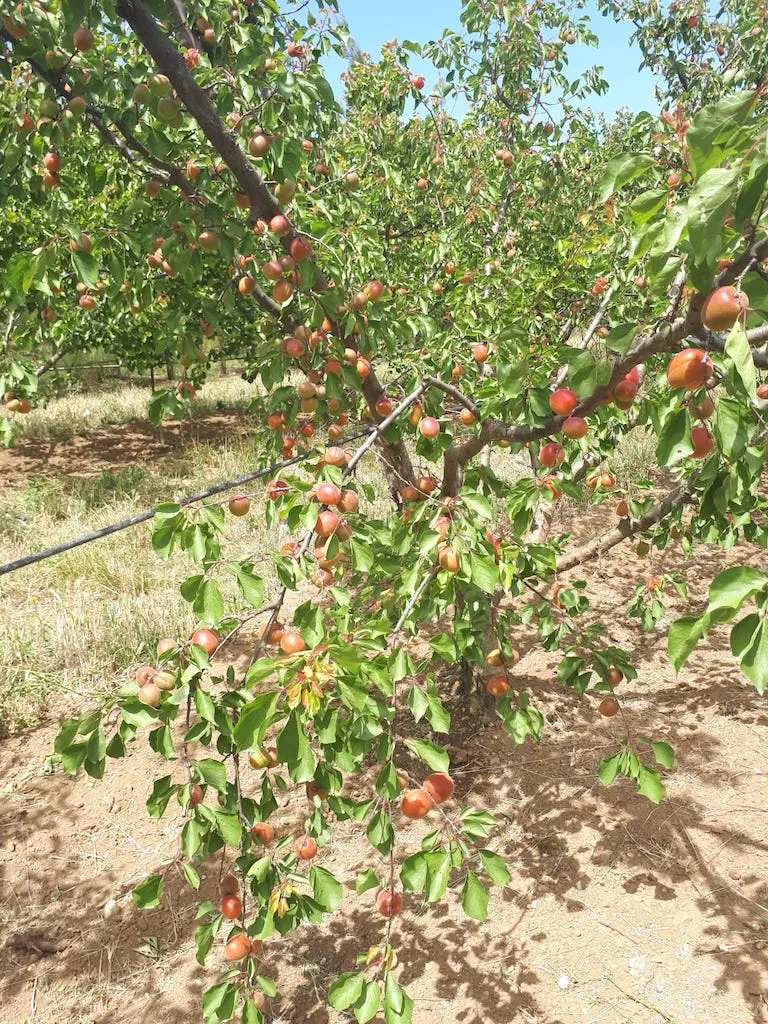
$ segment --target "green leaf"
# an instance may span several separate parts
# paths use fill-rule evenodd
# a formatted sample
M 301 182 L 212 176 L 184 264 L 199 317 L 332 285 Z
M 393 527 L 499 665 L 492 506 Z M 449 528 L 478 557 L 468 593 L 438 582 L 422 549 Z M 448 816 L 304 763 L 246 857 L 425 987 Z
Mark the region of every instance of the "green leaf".
M 372 816 L 366 830 L 366 836 L 373 847 L 379 851 L 382 855 L 388 854 L 391 849 L 394 842 L 394 831 L 387 813 L 382 809 Z
M 473 872 L 468 872 L 462 891 L 462 906 L 466 915 L 473 919 L 483 922 L 487 919 L 488 893 L 478 878 Z
M 472 582 L 486 593 L 493 594 L 499 579 L 499 573 L 498 568 L 493 557 L 474 551 L 470 563 L 470 570 Z
M 264 1017 L 254 1001 L 250 998 L 246 998 L 243 1005 L 241 1020 L 241 1024 L 263 1024 Z
M 741 321 L 737 321 L 729 333 L 725 343 L 725 354 L 731 361 L 745 389 L 747 397 L 751 400 L 755 393 L 757 384 L 755 367 L 744 327 Z
M 200 888 L 201 881 L 199 875 L 192 865 L 185 861 L 183 861 L 181 867 L 186 880 L 191 887 L 197 890 Z
M 373 566 L 374 555 L 371 544 L 353 535 L 350 539 L 350 544 L 352 555 L 352 562 L 353 568 L 357 571 L 367 573 Z
M 238 586 L 243 597 L 247 604 L 254 609 L 258 609 L 262 606 L 264 598 L 264 583 L 261 577 L 254 574 L 251 566 L 241 565 L 237 571 L 237 580 Z
M 668 744 L 664 742 L 652 742 L 652 748 L 656 762 L 665 768 L 671 770 L 674 766 L 675 754 L 673 748 Z
M 600 202 L 605 203 L 613 194 L 631 181 L 638 177 L 655 164 L 653 156 L 642 154 L 623 154 L 612 159 L 608 164 L 600 191 Z
M 357 875 L 355 885 L 357 894 L 359 895 L 373 888 L 378 888 L 381 884 L 380 880 L 373 869 L 367 869 Z
M 151 818 L 158 819 L 162 816 L 171 798 L 180 788 L 179 784 L 174 784 L 171 776 L 166 776 L 158 779 L 154 781 L 152 792 L 146 802 L 147 810 Z
M 349 972 L 341 975 L 331 983 L 328 992 L 328 1001 L 331 1007 L 338 1010 L 345 1010 L 358 1001 L 362 994 L 365 979 L 362 974 L 355 972 Z
M 260 746 L 273 717 L 279 698 L 279 693 L 275 691 L 267 691 L 260 694 L 244 706 L 241 712 L 239 720 L 233 729 L 233 739 L 239 751 L 254 749 Z
M 366 1024 L 376 1015 L 381 1003 L 381 992 L 380 987 L 377 981 L 369 981 L 364 984 L 363 991 L 360 997 L 354 1004 L 353 1009 L 356 1018 L 359 1024 Z
M 662 467 L 669 466 L 691 454 L 693 450 L 690 419 L 685 409 L 680 409 L 668 417 L 659 435 L 656 452 L 657 463 Z
M 203 1014 L 206 1024 L 222 1024 L 226 1021 L 230 1021 L 234 1015 L 241 985 L 230 982 L 222 982 L 204 993 L 202 1003 Z
M 657 772 L 640 764 L 637 779 L 637 794 L 645 797 L 655 804 L 659 804 L 665 794 L 665 789 L 660 776 Z
M 200 585 L 193 603 L 193 609 L 200 621 L 207 625 L 214 625 L 221 619 L 224 613 L 224 602 L 219 587 L 213 579 L 205 579 Z
M 692 616 L 686 616 L 678 619 L 670 625 L 668 637 L 668 655 L 671 663 L 677 673 L 688 658 L 698 642 L 705 633 L 705 625 L 702 619 Z
M 450 763 L 448 755 L 445 750 L 430 741 L 422 740 L 412 740 L 409 739 L 405 741 L 406 747 L 417 757 L 435 771 L 447 773 L 449 771 Z
M 749 566 L 735 566 L 718 574 L 710 585 L 707 612 L 707 617 L 710 622 L 722 623 L 730 621 L 741 606 L 748 600 L 768 586 L 768 576 L 760 570 Z
M 472 511 L 482 518 L 489 520 L 493 518 L 493 512 L 489 501 L 483 496 L 475 492 L 467 490 L 463 490 L 460 495 L 462 502 Z
M 162 875 L 152 875 L 133 889 L 131 893 L 134 902 L 137 907 L 141 909 L 150 909 L 159 906 L 162 894 L 163 883 L 163 879 Z
M 451 857 L 447 850 L 425 853 L 426 871 L 425 902 L 438 902 L 446 891 L 452 867 Z
M 755 613 L 742 620 L 732 629 L 730 641 L 732 653 L 739 661 L 741 670 L 762 695 L 768 686 L 768 622 Z
M 726 144 L 746 118 L 757 99 L 756 93 L 750 90 L 727 96 L 715 103 L 702 108 L 694 117 L 686 135 L 686 140 L 694 173 L 698 176 L 702 174 L 710 167 L 716 166 L 722 160 L 722 153 L 716 147 L 717 143 Z
M 400 870 L 400 880 L 404 890 L 410 892 L 422 892 L 426 884 L 427 874 L 426 852 L 419 852 L 405 859 Z
M 211 723 L 215 723 L 215 705 L 209 693 L 199 686 L 194 687 L 194 701 L 195 707 L 202 720 Z
M 704 173 L 696 182 L 688 202 L 688 233 L 694 252 L 696 265 L 707 266 L 714 263 L 722 252 L 722 239 L 725 216 L 735 202 L 738 181 L 740 170 L 738 166 L 730 169 L 714 167 Z
M 605 340 L 605 343 L 608 348 L 624 356 L 629 349 L 632 342 L 637 334 L 638 328 L 636 324 L 621 324 L 612 328 Z
M 87 285 L 88 288 L 96 288 L 99 278 L 99 263 L 93 255 L 84 253 L 72 253 L 72 262 L 76 273 L 80 281 Z
M 315 900 L 325 912 L 331 913 L 336 911 L 341 904 L 343 892 L 341 884 L 330 871 L 316 866 L 312 866 L 309 873 L 309 880 L 312 887 Z
M 237 813 L 221 810 L 213 807 L 212 811 L 216 822 L 217 832 L 227 845 L 237 848 L 241 845 L 243 829 L 239 822 Z
M 209 785 L 221 794 L 226 794 L 227 782 L 226 766 L 220 761 L 214 759 L 206 758 L 195 762 L 195 767 L 205 783 Z
M 411 1024 L 413 1013 L 413 1002 L 402 987 L 397 982 L 394 975 L 390 972 L 386 975 L 384 1001 L 384 1014 L 385 1024 Z
M 301 760 L 305 750 L 309 745 L 302 723 L 297 711 L 293 710 L 290 714 L 282 730 L 278 733 L 276 744 L 278 759 L 282 762 L 288 763 Z
M 480 849 L 478 852 L 486 872 L 494 884 L 499 885 L 506 885 L 511 879 L 511 875 L 503 857 L 492 851 L 485 849 Z
M 749 426 L 750 420 L 747 415 L 748 409 L 744 402 L 725 396 L 720 396 L 717 402 L 713 426 L 713 431 L 718 450 L 731 461 L 735 461 L 741 458 L 746 448 L 749 438 Z

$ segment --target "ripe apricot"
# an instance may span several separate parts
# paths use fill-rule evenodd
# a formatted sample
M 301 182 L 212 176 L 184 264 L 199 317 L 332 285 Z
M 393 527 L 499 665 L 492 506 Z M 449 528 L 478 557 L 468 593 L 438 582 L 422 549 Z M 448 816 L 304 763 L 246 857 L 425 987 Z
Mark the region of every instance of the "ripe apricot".
M 396 916 L 401 912 L 402 906 L 402 895 L 390 889 L 383 889 L 377 895 L 377 908 L 380 914 L 389 918 Z
M 229 961 L 237 961 L 243 959 L 251 953 L 251 941 L 248 936 L 241 934 L 237 934 L 228 940 L 225 946 L 225 958 Z
M 539 460 L 541 465 L 547 468 L 551 468 L 563 462 L 565 455 L 563 448 L 558 442 L 550 442 L 542 446 L 539 455 Z
M 207 653 L 209 657 L 213 655 L 219 646 L 219 640 L 217 635 L 212 630 L 205 628 L 201 628 L 194 632 L 191 638 L 191 643 L 204 649 Z
M 667 379 L 672 388 L 684 388 L 688 390 L 695 390 L 702 386 L 712 375 L 713 371 L 712 361 L 706 353 L 696 348 L 688 348 L 675 355 L 668 365 L 667 370 Z
M 509 685 L 506 676 L 499 674 L 491 677 L 488 681 L 486 685 L 487 692 L 492 696 L 496 698 L 501 698 L 509 691 Z
M 707 429 L 702 426 L 697 426 L 692 429 L 691 436 L 694 449 L 692 458 L 704 458 L 713 451 L 715 445 L 714 439 Z
M 294 851 L 297 857 L 301 860 L 310 860 L 314 858 L 318 849 L 316 840 L 312 836 L 305 835 L 297 840 L 294 845 Z
M 444 773 L 436 772 L 427 777 L 423 783 L 422 787 L 431 797 L 435 804 L 440 804 L 451 798 L 454 791 L 454 783 L 450 776 Z
M 614 717 L 619 711 L 619 705 L 615 698 L 611 697 L 606 697 L 599 703 L 598 710 L 601 715 L 605 717 Z
M 749 304 L 748 295 L 743 291 L 738 291 L 732 284 L 717 289 L 710 294 L 703 305 L 701 313 L 702 323 L 710 330 L 720 332 L 730 330 L 742 314 L 747 310 Z
M 284 633 L 280 641 L 280 647 L 287 655 L 294 655 L 306 650 L 306 645 L 304 640 L 299 631 L 291 630 Z
M 256 822 L 251 829 L 253 835 L 263 846 L 270 846 L 274 839 L 274 828 L 267 822 Z
M 414 820 L 422 818 L 428 813 L 432 805 L 432 798 L 423 788 L 408 791 L 404 793 L 401 802 L 401 808 L 402 812 L 406 817 Z
M 241 916 L 242 912 L 242 904 L 240 899 L 234 895 L 225 895 L 222 900 L 220 906 L 220 910 L 223 916 L 229 920 L 235 920 Z
M 588 428 L 587 422 L 584 418 L 569 416 L 564 422 L 562 426 L 562 430 L 566 437 L 573 439 L 579 439 L 583 437 L 587 434 Z
M 571 389 L 559 389 L 550 395 L 549 400 L 549 404 L 553 413 L 560 416 L 569 416 L 578 404 L 578 397 Z

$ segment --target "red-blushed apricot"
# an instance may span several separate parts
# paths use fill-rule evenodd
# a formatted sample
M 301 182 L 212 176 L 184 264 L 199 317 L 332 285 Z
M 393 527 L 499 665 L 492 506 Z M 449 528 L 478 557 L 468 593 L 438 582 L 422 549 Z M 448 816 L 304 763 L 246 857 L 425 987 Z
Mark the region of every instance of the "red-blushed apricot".
M 473 348 L 473 359 L 479 364 L 484 363 L 488 357 L 488 346 L 483 343 L 478 343 Z
M 684 388 L 691 391 L 700 388 L 713 374 L 713 363 L 707 354 L 701 350 L 693 348 L 687 348 L 675 355 L 667 366 L 667 379 L 672 388 Z
M 235 875 L 229 872 L 227 875 L 223 876 L 220 883 L 220 887 L 223 894 L 226 895 L 234 896 L 238 894 L 240 890 L 240 885 L 239 881 Z
M 242 495 L 235 495 L 230 500 L 228 504 L 229 510 L 232 515 L 239 517 L 246 515 L 250 508 L 250 499 Z
M 209 657 L 213 655 L 219 646 L 219 639 L 215 632 L 206 628 L 202 628 L 195 631 L 191 638 L 191 643 L 204 649 Z
M 377 895 L 376 905 L 379 912 L 382 916 L 389 918 L 396 916 L 401 912 L 402 906 L 402 895 L 390 889 L 382 889 Z
M 558 442 L 550 442 L 542 446 L 539 453 L 539 460 L 541 465 L 547 468 L 551 468 L 563 462 L 565 455 L 563 448 Z
M 496 698 L 501 698 L 509 691 L 509 685 L 505 676 L 500 674 L 491 677 L 488 681 L 486 685 L 487 692 L 492 696 Z
M 437 438 L 439 434 L 440 428 L 438 420 L 433 417 L 426 416 L 421 419 L 419 423 L 419 428 L 421 433 L 426 439 L 433 440 Z
M 234 920 L 240 917 L 242 913 L 242 904 L 240 899 L 235 895 L 227 895 L 223 897 L 220 906 L 220 912 L 227 920 Z
M 289 655 L 294 655 L 306 650 L 306 644 L 299 631 L 291 630 L 284 633 L 279 643 L 282 650 Z
M 438 487 L 438 480 L 433 476 L 419 476 L 417 483 L 417 487 L 420 492 L 429 495 Z
M 712 452 L 715 446 L 714 438 L 704 426 L 697 426 L 692 429 L 691 433 L 691 437 L 694 448 L 692 455 L 693 458 L 704 458 Z
M 334 484 L 325 482 L 318 485 L 316 489 L 316 496 L 319 503 L 327 505 L 337 505 L 341 496 L 341 489 Z
M 160 657 L 164 654 L 177 648 L 177 642 L 170 638 L 163 638 L 157 643 L 156 650 L 158 657 Z
M 549 396 L 549 404 L 552 412 L 556 415 L 569 417 L 578 404 L 578 397 L 571 389 L 558 389 Z
M 607 697 L 602 700 L 598 706 L 598 710 L 601 715 L 605 717 L 614 717 L 619 711 L 619 705 L 615 698 L 611 697 Z
M 422 788 L 407 791 L 403 794 L 401 802 L 401 808 L 403 815 L 413 820 L 423 818 L 428 813 L 433 804 L 431 796 Z
M 253 836 L 264 846 L 270 846 L 274 839 L 274 827 L 267 822 L 256 822 L 252 827 L 251 831 Z
M 734 325 L 739 317 L 745 314 L 749 304 L 748 295 L 743 291 L 738 291 L 732 284 L 717 289 L 708 296 L 702 308 L 701 315 L 702 322 L 709 330 L 720 332 L 730 330 Z
M 294 852 L 299 860 L 311 860 L 316 856 L 318 848 L 316 840 L 312 836 L 304 835 L 294 842 Z
M 152 680 L 156 673 L 156 669 L 150 666 L 142 666 L 135 674 L 135 681 L 141 686 Z
M 202 788 L 199 784 L 191 784 L 189 796 L 189 805 L 194 808 L 202 803 L 204 799 L 204 794 Z
M 251 941 L 249 937 L 243 934 L 237 934 L 229 939 L 225 946 L 225 958 L 229 961 L 237 961 L 243 959 L 251 954 Z
M 450 776 L 444 773 L 436 772 L 427 777 L 423 782 L 422 787 L 432 798 L 435 804 L 440 804 L 451 798 L 454 791 L 454 783 Z
M 156 708 L 159 706 L 161 698 L 161 690 L 154 682 L 149 681 L 139 687 L 138 696 L 139 700 L 148 706 Z
M 588 425 L 586 419 L 579 417 L 575 417 L 569 416 L 564 422 L 562 426 L 562 431 L 569 439 L 579 439 L 585 436 L 588 430 Z
M 341 521 L 338 515 L 329 509 L 320 512 L 315 524 L 315 532 L 319 537 L 324 539 L 329 537 L 338 531 Z
M 607 681 L 610 686 L 615 687 L 623 680 L 623 673 L 614 666 L 609 669 Z
M 463 425 L 468 426 L 472 425 L 475 421 L 475 417 L 473 413 L 465 407 L 461 409 L 459 415 L 460 419 Z
M 341 492 L 337 507 L 346 514 L 358 512 L 359 507 L 359 499 L 357 493 L 353 490 L 344 488 Z

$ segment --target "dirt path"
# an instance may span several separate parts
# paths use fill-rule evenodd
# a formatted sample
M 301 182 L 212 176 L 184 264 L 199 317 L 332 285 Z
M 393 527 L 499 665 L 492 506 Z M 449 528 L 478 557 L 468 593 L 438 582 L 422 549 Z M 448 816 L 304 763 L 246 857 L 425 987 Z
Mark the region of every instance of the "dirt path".
M 492 844 L 514 868 L 511 885 L 494 893 L 486 926 L 464 918 L 458 892 L 428 908 L 409 896 L 395 930 L 401 961 L 399 977 L 415 999 L 417 1024 L 496 1022 L 551 1024 L 747 1024 L 768 1022 L 768 820 L 765 701 L 739 677 L 722 630 L 696 652 L 677 680 L 665 658 L 665 631 L 643 634 L 616 611 L 651 570 L 624 545 L 602 561 L 587 578 L 594 611 L 635 658 L 641 677 L 620 694 L 634 732 L 671 741 L 679 758 L 660 807 L 639 799 L 626 781 L 605 789 L 596 779 L 596 766 L 624 737 L 619 720 L 598 720 L 592 702 L 561 693 L 552 683 L 555 660 L 521 636 L 519 673 L 549 721 L 542 744 L 516 748 L 496 723 L 491 698 L 452 699 L 452 751 L 459 800 L 493 809 L 504 824 Z M 56 731 L 53 725 L 4 741 L 0 750 L 0 925 L 4 948 L 0 969 L 1 1024 L 103 1024 L 128 1011 L 135 1024 L 186 1024 L 200 1019 L 200 996 L 224 963 L 215 948 L 205 969 L 195 963 L 191 936 L 198 897 L 169 869 L 162 910 L 138 912 L 127 895 L 133 884 L 174 857 L 180 813 L 173 806 L 161 822 L 150 822 L 143 805 L 161 763 L 140 743 L 124 761 L 109 762 L 104 782 L 39 773 Z M 355 898 L 354 875 L 377 859 L 355 827 L 343 825 L 318 859 L 345 882 L 345 900 L 328 926 L 267 943 L 262 972 L 276 979 L 282 991 L 271 1009 L 272 1021 L 320 1024 L 350 1019 L 327 1009 L 323 992 L 334 975 L 353 968 L 355 954 L 382 939 L 382 920 L 373 909 L 373 894 Z M 703 595 L 695 580 L 699 563 L 706 581 L 736 555 L 702 548 L 685 567 L 694 579 L 692 601 Z M 302 789 L 285 795 L 280 827 L 301 828 L 307 805 Z M 421 821 L 398 829 L 398 858 L 414 852 L 430 825 Z M 682 566 L 679 551 L 657 556 L 653 572 Z M 217 871 L 211 865 L 201 895 L 215 896 Z M 109 899 L 118 900 L 118 913 L 106 921 L 101 912 Z

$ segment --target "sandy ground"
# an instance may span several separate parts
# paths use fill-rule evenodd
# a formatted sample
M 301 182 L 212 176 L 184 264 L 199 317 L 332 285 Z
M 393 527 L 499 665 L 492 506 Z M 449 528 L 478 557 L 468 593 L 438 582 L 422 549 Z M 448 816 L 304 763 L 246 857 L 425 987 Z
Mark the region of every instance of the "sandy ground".
M 738 561 L 768 565 L 753 549 L 726 553 L 701 547 L 687 563 L 673 550 L 649 563 L 623 544 L 584 574 L 594 613 L 608 623 L 611 637 L 632 652 L 640 678 L 618 691 L 633 732 L 673 743 L 679 760 L 667 779 L 668 796 L 658 808 L 639 798 L 625 779 L 606 790 L 595 777 L 598 760 L 616 750 L 625 734 L 620 719 L 600 720 L 591 698 L 578 699 L 553 684 L 556 661 L 521 632 L 516 641 L 523 655 L 516 672 L 548 720 L 542 744 L 516 747 L 498 724 L 490 696 L 450 696 L 454 774 L 460 803 L 489 807 L 502 823 L 489 844 L 508 858 L 514 877 L 504 890 L 494 890 L 487 924 L 465 919 L 457 890 L 427 908 L 408 895 L 394 931 L 400 981 L 415 999 L 417 1024 L 496 1022 L 521 1024 L 747 1024 L 768 1021 L 768 769 L 766 761 L 766 702 L 741 678 L 728 650 L 728 631 L 722 628 L 697 650 L 677 679 L 665 658 L 665 630 L 645 634 L 618 612 L 637 584 L 656 571 L 685 570 L 695 608 L 715 572 Z M 181 816 L 174 804 L 159 823 L 148 820 L 143 804 L 163 763 L 141 742 L 124 761 L 109 762 L 103 783 L 44 771 L 59 719 L 74 709 L 53 705 L 39 729 L 0 741 L 0 1023 L 5 1024 L 101 1024 L 127 1015 L 134 1024 L 187 1024 L 201 1019 L 199 998 L 224 965 L 218 946 L 205 969 L 195 964 L 192 939 L 197 895 L 172 868 L 167 871 L 163 908 L 140 912 L 131 904 L 130 887 L 174 858 Z M 325 989 L 336 974 L 353 968 L 356 953 L 383 939 L 383 920 L 374 910 L 374 893 L 354 896 L 354 875 L 378 861 L 357 826 L 344 823 L 317 860 L 343 879 L 346 897 L 329 925 L 266 943 L 262 971 L 281 987 L 268 1012 L 272 1021 L 320 1024 L 353 1019 L 326 1008 Z M 276 822 L 297 832 L 307 812 L 303 786 L 285 794 Z M 397 829 L 397 857 L 407 857 L 430 827 L 427 820 Z M 208 865 L 201 896 L 215 896 L 220 865 Z M 101 911 L 110 898 L 119 901 L 117 915 L 105 921 Z M 575 531 L 587 536 L 595 524 L 587 521 Z

